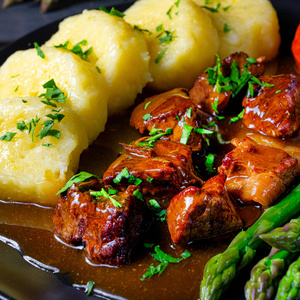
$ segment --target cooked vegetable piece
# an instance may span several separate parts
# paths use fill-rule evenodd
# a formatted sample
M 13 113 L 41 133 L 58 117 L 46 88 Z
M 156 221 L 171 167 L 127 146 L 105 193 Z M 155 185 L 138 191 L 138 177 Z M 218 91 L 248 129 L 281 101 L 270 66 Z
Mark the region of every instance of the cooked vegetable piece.
M 247 300 L 269 300 L 273 299 L 277 290 L 279 282 L 287 268 L 294 259 L 296 255 L 288 251 L 279 251 L 278 249 L 272 248 L 270 254 L 266 257 L 261 260 L 253 267 L 251 271 L 250 278 L 247 282 L 245 286 L 245 296 Z
M 245 231 L 241 231 L 233 240 L 225 251 L 211 258 L 207 263 L 205 267 L 203 277 L 200 288 L 200 300 L 216 299 L 220 299 L 223 293 L 230 285 L 235 276 L 237 271 L 242 269 L 250 263 L 255 255 L 255 251 L 263 242 L 258 235 L 268 232 L 277 227 L 282 225 L 300 212 L 300 184 L 286 196 L 280 202 L 265 210 L 264 214 L 249 228 Z
M 266 234 L 261 234 L 260 237 L 262 239 L 267 243 L 273 247 L 277 248 L 278 249 L 289 251 L 291 252 L 300 251 L 300 218 L 296 218 L 298 219 L 293 219 L 282 227 L 279 227 Z

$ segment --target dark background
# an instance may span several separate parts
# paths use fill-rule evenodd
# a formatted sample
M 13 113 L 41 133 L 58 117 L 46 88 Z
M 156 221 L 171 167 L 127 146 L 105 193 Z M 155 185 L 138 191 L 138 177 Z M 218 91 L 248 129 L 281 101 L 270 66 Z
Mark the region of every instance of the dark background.
M 45 32 L 53 30 L 57 24 L 53 22 L 63 19 L 67 16 L 79 13 L 84 9 L 90 9 L 94 8 L 122 5 L 116 8 L 121 10 L 134 1 L 131 0 L 70 1 L 68 6 L 43 14 L 40 13 L 40 4 L 31 0 L 7 8 L 4 10 L 0 8 L 0 49 L 4 49 L 0 53 L 0 66 L 6 58 L 16 50 L 27 46 L 34 41 L 46 41 L 49 37 L 43 35 Z M 5 243 L 0 242 L 0 300 L 4 299 L 31 300 L 66 300 L 73 299 L 77 300 L 86 299 L 100 299 L 97 297 L 91 296 L 87 297 L 84 292 L 72 288 L 68 283 L 66 277 L 58 276 L 47 273 L 40 270 L 27 263 L 18 252 Z M 297 26 L 300 20 L 300 0 L 273 0 L 272 3 L 277 11 L 281 28 L 282 44 L 281 52 L 285 52 L 290 51 L 291 42 Z M 33 31 L 44 26 L 47 26 L 42 30 Z M 0 7 L 4 1 L 0 0 Z

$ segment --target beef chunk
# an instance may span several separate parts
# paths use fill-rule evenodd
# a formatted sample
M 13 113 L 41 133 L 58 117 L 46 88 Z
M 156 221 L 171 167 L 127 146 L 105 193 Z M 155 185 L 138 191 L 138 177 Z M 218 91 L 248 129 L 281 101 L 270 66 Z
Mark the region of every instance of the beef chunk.
M 201 186 L 202 180 L 195 175 L 192 163 L 192 151 L 189 146 L 176 142 L 164 140 L 157 140 L 151 147 L 147 146 L 146 141 L 148 137 L 144 137 L 129 145 L 123 145 L 126 151 L 110 166 L 104 174 L 103 178 L 106 184 L 114 185 L 120 188 L 128 186 L 128 180 L 124 178 L 118 183 L 114 183 L 114 180 L 121 171 L 126 167 L 131 175 L 142 180 L 141 186 L 143 195 L 153 197 L 166 198 L 170 199 L 179 192 L 190 185 L 197 185 Z
M 289 155 L 284 151 L 279 149 L 268 146 L 258 144 L 248 136 L 241 140 L 233 138 L 232 143 L 237 147 L 227 154 L 223 160 L 221 165 L 218 169 L 219 173 L 227 175 L 226 186 L 229 192 L 236 198 L 243 202 L 256 202 L 260 204 L 264 207 L 268 207 L 284 192 L 286 188 L 294 179 L 299 173 L 297 160 Z
M 292 74 L 283 74 L 285 75 L 269 76 L 263 76 L 259 77 L 259 80 L 264 83 L 272 84 L 272 87 L 264 87 L 257 84 L 254 88 L 254 97 L 246 96 L 244 99 L 242 104 L 245 109 L 243 117 L 244 124 L 249 128 L 274 137 L 279 137 L 290 136 L 299 129 L 300 119 L 300 77 Z
M 215 85 L 211 85 L 208 80 L 208 74 L 204 73 L 198 77 L 193 87 L 189 92 L 189 94 L 193 101 L 199 109 L 211 114 L 215 115 L 217 113 L 224 111 L 227 107 L 232 96 L 232 91 L 230 90 L 223 92 L 218 93 Z M 232 71 L 231 67 L 234 61 L 236 63 L 240 74 L 244 71 L 247 61 L 248 55 L 242 52 L 231 54 L 221 62 L 221 71 L 224 77 L 230 77 Z M 246 68 L 251 75 L 256 76 L 262 75 L 264 72 L 263 58 L 259 58 L 256 63 L 252 64 Z M 217 100 L 217 107 L 214 106 Z
M 168 129 L 172 129 L 172 133 L 162 138 L 178 142 L 181 140 L 184 124 L 185 124 L 194 128 L 199 128 L 202 123 L 208 121 L 211 117 L 203 113 L 198 111 L 188 95 L 187 91 L 184 89 L 179 88 L 147 98 L 133 110 L 130 120 L 130 125 L 139 130 L 142 134 L 150 132 L 152 128 L 161 129 L 164 133 Z M 192 131 L 189 137 L 187 144 L 191 146 L 194 151 L 199 151 L 201 148 L 202 139 L 200 134 Z M 144 117 L 148 115 L 148 118 Z
M 144 232 L 148 225 L 149 221 L 148 210 L 145 204 L 136 198 L 133 193 L 139 187 L 135 186 L 130 186 L 124 191 L 111 196 L 123 206 L 119 207 L 115 206 L 110 199 L 103 196 L 91 196 L 90 191 L 100 191 L 103 189 L 108 190 L 108 187 L 104 185 L 103 181 L 98 179 L 87 182 L 74 184 L 68 189 L 67 193 L 61 194 L 53 216 L 54 233 L 64 241 L 71 245 L 78 245 L 83 243 L 88 256 L 93 262 L 105 264 L 116 265 L 124 264 L 129 262 L 129 254 L 132 247 L 136 242 L 139 236 Z
M 167 221 L 170 234 L 174 243 L 179 244 L 185 244 L 195 240 L 214 237 L 228 233 L 240 229 L 243 225 L 242 221 L 229 197 L 226 189 L 224 186 L 226 175 L 218 175 L 212 178 L 211 178 L 200 188 L 191 186 L 187 188 L 172 199 L 167 211 Z

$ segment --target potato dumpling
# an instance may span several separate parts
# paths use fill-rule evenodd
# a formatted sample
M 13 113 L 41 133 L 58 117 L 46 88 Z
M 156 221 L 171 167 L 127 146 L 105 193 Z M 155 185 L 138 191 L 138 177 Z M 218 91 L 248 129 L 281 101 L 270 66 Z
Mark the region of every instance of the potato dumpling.
M 206 68 L 214 63 L 215 55 L 219 45 L 218 36 L 216 30 L 206 12 L 190 0 L 183 0 L 179 1 L 173 0 L 139 0 L 125 11 L 125 20 L 131 24 L 137 26 L 143 31 L 148 43 L 150 55 L 150 71 L 154 82 L 148 85 L 159 91 L 164 91 L 179 87 L 191 88 L 197 78 Z
M 0 68 L 0 100 L 8 97 L 31 96 L 38 96 L 47 91 L 42 85 L 53 79 L 58 88 L 67 96 L 64 104 L 58 103 L 59 106 L 65 105 L 73 110 L 83 118 L 88 135 L 90 143 L 94 141 L 100 132 L 104 131 L 105 126 L 107 119 L 107 91 L 108 87 L 105 80 L 92 64 L 84 60 L 77 55 L 69 51 L 52 47 L 41 47 L 45 57 L 44 59 L 37 55 L 37 49 L 30 49 L 23 51 L 19 51 L 12 54 Z
M 210 8 L 217 9 L 217 12 L 212 12 L 208 9 L 204 9 L 209 13 L 214 25 L 217 29 L 220 40 L 220 46 L 218 53 L 222 59 L 235 52 L 243 51 L 251 57 L 265 56 L 267 61 L 276 57 L 279 50 L 280 42 L 279 25 L 276 12 L 269 0 L 221 0 L 211 0 L 208 5 L 206 0 L 193 0 L 200 6 L 204 6 Z
M 133 104 L 136 97 L 151 78 L 149 71 L 149 56 L 146 42 L 142 33 L 134 29 L 120 17 L 110 15 L 100 10 L 86 10 L 81 14 L 66 18 L 60 23 L 58 32 L 54 34 L 51 38 L 45 45 L 50 46 L 63 44 L 68 40 L 70 48 L 83 40 L 88 42 L 83 48 L 85 52 L 90 47 L 92 47 L 92 51 L 88 58 L 88 60 L 99 68 L 109 84 L 109 90 L 108 113 L 111 115 L 119 113 Z
M 1 166 L 0 171 L 0 191 L 1 199 L 26 202 L 32 202 L 44 205 L 54 206 L 57 202 L 57 198 L 55 195 L 65 184 L 77 171 L 80 155 L 84 149 L 88 147 L 88 137 L 82 119 L 72 110 L 68 108 L 61 108 L 60 111 L 53 111 L 54 108 L 41 102 L 41 98 L 33 97 L 18 97 L 16 98 L 6 98 L 0 102 L 0 162 Z M 41 132 L 51 119 L 55 122 L 48 136 L 47 135 L 41 139 Z M 59 114 L 64 116 L 60 122 L 54 118 Z M 8 133 L 16 133 L 11 140 Z M 55 133 L 60 132 L 60 137 L 56 138 Z M 43 125 L 44 121 L 48 121 L 47 123 Z M 55 116 L 52 119 L 49 115 Z

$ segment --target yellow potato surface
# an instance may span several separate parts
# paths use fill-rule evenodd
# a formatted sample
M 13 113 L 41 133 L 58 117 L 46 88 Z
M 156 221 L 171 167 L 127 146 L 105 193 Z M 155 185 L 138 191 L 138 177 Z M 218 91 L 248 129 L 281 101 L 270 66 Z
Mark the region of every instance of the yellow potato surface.
M 92 46 L 92 51 L 88 59 L 99 68 L 109 84 L 109 92 L 108 111 L 109 115 L 118 114 L 133 104 L 136 97 L 151 78 L 149 71 L 149 55 L 146 41 L 142 33 L 134 29 L 120 17 L 110 15 L 100 10 L 85 10 L 83 13 L 67 18 L 60 23 L 58 32 L 54 34 L 51 38 L 45 45 L 50 46 L 63 44 L 68 40 L 70 48 L 83 40 L 87 40 L 87 44 L 82 48 L 85 50 Z
M 18 97 L 16 98 L 6 98 L 0 102 L 0 137 L 3 137 L 6 133 L 10 132 L 17 133 L 10 141 L 0 140 L 0 191 L 1 199 L 25 202 L 32 202 L 48 206 L 52 206 L 56 205 L 57 201 L 56 193 L 77 171 L 80 155 L 84 149 L 88 147 L 88 137 L 82 120 L 75 112 L 68 108 L 61 108 L 59 113 L 65 116 L 59 123 L 56 119 L 51 129 L 60 131 L 60 136 L 58 139 L 54 136 L 46 136 L 41 139 L 38 135 L 44 126 L 44 122 L 52 119 L 46 115 L 57 113 L 53 111 L 51 106 L 43 104 L 40 98 L 34 97 Z M 35 129 L 29 133 L 29 129 L 21 130 L 17 128 L 17 123 L 24 123 L 30 128 L 28 123 L 36 118 L 40 118 L 36 125 L 31 127 Z
M 179 87 L 189 88 L 193 86 L 195 80 L 205 69 L 213 64 L 215 60 L 215 54 L 219 45 L 218 34 L 206 12 L 190 0 L 183 0 L 179 1 L 169 0 L 139 0 L 125 11 L 125 20 L 134 26 L 135 25 L 142 29 L 147 40 L 150 54 L 150 71 L 154 81 L 149 86 L 159 91 L 164 91 Z M 159 61 L 155 61 L 163 51 L 165 51 L 163 56 Z M 171 39 L 171 42 L 166 41 Z
M 206 6 L 212 8 L 217 8 L 219 2 L 222 5 L 218 8 L 218 12 L 210 12 L 209 10 L 205 9 L 209 14 L 215 27 L 217 28 L 220 40 L 220 46 L 218 53 L 222 59 L 235 52 L 242 51 L 246 53 L 251 57 L 265 56 L 267 60 L 271 60 L 277 56 L 280 44 L 279 25 L 276 12 L 269 0 L 221 0 L 211 0 L 207 5 L 205 0 L 193 0 L 200 6 Z M 229 29 L 224 30 L 225 26 Z
M 65 104 L 57 103 L 58 106 L 67 106 L 76 112 L 79 116 L 83 118 L 89 138 L 91 144 L 104 129 L 107 119 L 107 91 L 108 87 L 105 80 L 92 64 L 82 59 L 77 55 L 69 51 L 52 47 L 41 47 L 42 50 L 45 55 L 44 59 L 37 55 L 37 49 L 30 49 L 23 51 L 19 51 L 12 54 L 0 68 L 0 100 L 9 97 L 34 96 L 36 97 L 47 91 L 42 85 L 51 79 L 53 79 L 60 90 L 67 96 Z

